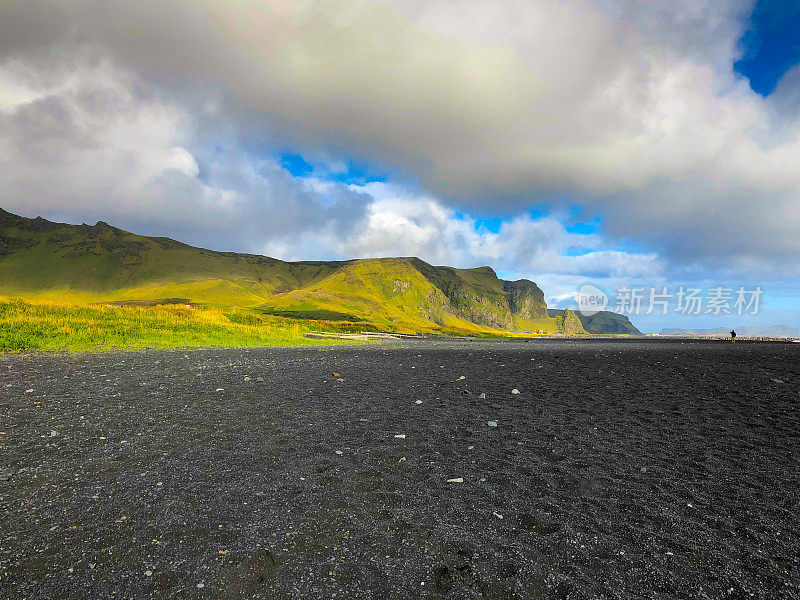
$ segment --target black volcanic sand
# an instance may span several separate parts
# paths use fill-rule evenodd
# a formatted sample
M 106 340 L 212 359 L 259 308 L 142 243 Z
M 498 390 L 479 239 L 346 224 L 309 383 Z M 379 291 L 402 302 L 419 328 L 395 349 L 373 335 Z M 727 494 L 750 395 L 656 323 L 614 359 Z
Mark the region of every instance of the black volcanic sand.
M 520 342 L 415 342 L 329 349 L 221 349 L 66 355 L 0 355 L 0 598 L 546 598 L 800 598 L 800 344 L 561 340 Z

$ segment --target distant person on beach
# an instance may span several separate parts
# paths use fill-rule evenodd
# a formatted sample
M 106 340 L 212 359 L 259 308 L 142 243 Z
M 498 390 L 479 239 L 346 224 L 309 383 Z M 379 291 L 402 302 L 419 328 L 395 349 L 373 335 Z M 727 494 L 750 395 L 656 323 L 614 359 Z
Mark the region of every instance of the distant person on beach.
M 732 342 L 735 343 L 736 337 L 737 334 L 736 334 L 735 330 L 731 330 L 731 332 L 730 333 Z

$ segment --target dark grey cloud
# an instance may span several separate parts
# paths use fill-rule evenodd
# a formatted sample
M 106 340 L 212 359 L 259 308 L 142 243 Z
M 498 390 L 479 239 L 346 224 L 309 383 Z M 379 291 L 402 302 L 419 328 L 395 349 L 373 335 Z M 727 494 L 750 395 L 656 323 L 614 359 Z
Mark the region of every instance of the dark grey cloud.
M 675 261 L 760 265 L 791 257 L 800 234 L 800 147 L 794 103 L 800 81 L 788 74 L 772 101 L 759 98 L 732 70 L 744 21 L 753 0 L 710 1 L 560 0 L 366 2 L 362 1 L 195 1 L 5 0 L 0 35 L 2 77 L 13 84 L 0 94 L 5 159 L 21 166 L 8 180 L 7 198 L 35 198 L 43 206 L 67 203 L 133 215 L 148 211 L 191 227 L 230 228 L 224 239 L 245 244 L 323 230 L 347 236 L 368 221 L 371 200 L 338 186 L 324 194 L 236 149 L 251 127 L 267 132 L 274 149 L 290 143 L 305 152 L 359 157 L 415 181 L 440 201 L 477 211 L 515 213 L 536 201 L 557 205 L 561 196 L 605 216 L 606 233 L 654 248 Z M 204 137 L 230 133 L 229 159 L 207 159 Z M 50 173 L 36 181 L 37 166 L 46 164 Z M 101 78 L 99 86 L 80 80 L 81 75 Z
M 155 92 L 144 94 L 138 84 L 132 85 L 113 65 L 80 64 L 71 72 L 58 72 L 45 84 L 27 77 L 27 68 L 4 74 L 15 82 L 17 96 L 24 99 L 11 110 L 0 111 L 0 162 L 13 167 L 0 170 L 0 207 L 31 216 L 42 215 L 69 220 L 103 220 L 144 233 L 172 235 L 183 240 L 216 248 L 252 251 L 274 238 L 289 239 L 306 231 L 328 232 L 345 237 L 364 217 L 369 197 L 344 185 L 334 185 L 322 196 L 267 157 L 249 155 L 221 133 L 213 148 L 198 144 L 194 116 L 164 102 Z

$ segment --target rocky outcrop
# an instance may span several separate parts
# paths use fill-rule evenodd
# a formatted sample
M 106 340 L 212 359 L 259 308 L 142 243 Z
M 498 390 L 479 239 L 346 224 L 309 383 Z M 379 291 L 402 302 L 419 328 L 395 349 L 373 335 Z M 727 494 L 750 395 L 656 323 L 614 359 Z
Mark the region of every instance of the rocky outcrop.
M 515 281 L 502 281 L 503 286 L 511 312 L 525 319 L 539 319 L 548 317 L 546 304 L 543 291 L 539 288 L 537 284 L 528 280 L 523 279 Z
M 587 333 L 578 314 L 568 309 L 547 309 L 547 315 L 556 320 L 558 325 L 558 328 L 565 333 L 572 334 L 583 334 Z
M 602 311 L 590 316 L 582 316 L 580 317 L 586 331 L 592 334 L 611 335 L 624 335 L 643 336 L 642 332 L 632 324 L 627 316 L 607 311 Z
M 591 316 L 587 316 L 567 310 L 557 309 L 547 309 L 548 315 L 554 318 L 560 318 L 564 319 L 566 313 L 571 313 L 575 319 L 579 320 L 585 332 L 594 335 L 628 335 L 641 336 L 642 334 L 630 321 L 627 316 L 607 311 L 601 311 Z

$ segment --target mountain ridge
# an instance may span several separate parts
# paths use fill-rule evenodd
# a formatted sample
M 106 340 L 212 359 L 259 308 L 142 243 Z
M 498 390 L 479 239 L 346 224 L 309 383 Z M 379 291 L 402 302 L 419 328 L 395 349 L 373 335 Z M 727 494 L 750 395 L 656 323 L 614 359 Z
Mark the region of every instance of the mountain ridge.
M 503 281 L 490 266 L 467 269 L 432 265 L 416 257 L 371 258 L 334 261 L 287 261 L 254 254 L 216 251 L 192 246 L 170 238 L 137 235 L 99 220 L 95 225 L 58 223 L 40 217 L 29 219 L 0 209 L 0 294 L 72 302 L 143 302 L 166 298 L 184 298 L 197 303 L 234 306 L 297 318 L 335 317 L 339 320 L 368 321 L 390 330 L 420 332 L 488 333 L 493 332 L 546 332 L 587 333 L 578 318 L 550 317 L 542 290 L 531 280 Z
M 592 315 L 584 315 L 579 312 L 574 313 L 576 317 L 581 323 L 587 333 L 593 334 L 614 335 L 622 335 L 643 336 L 642 332 L 631 323 L 628 316 L 608 311 L 600 311 Z M 554 317 L 563 316 L 564 311 L 560 309 L 548 309 L 548 314 Z

